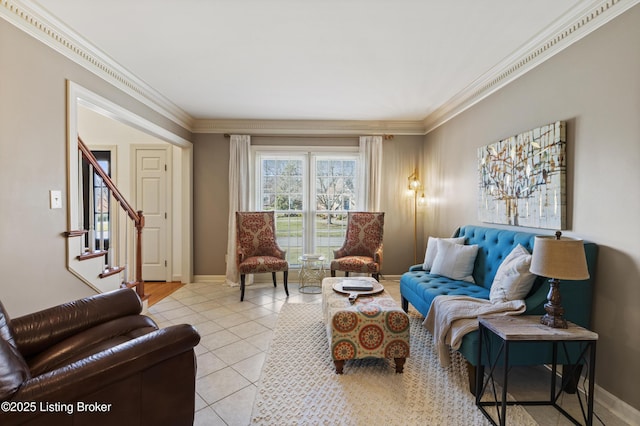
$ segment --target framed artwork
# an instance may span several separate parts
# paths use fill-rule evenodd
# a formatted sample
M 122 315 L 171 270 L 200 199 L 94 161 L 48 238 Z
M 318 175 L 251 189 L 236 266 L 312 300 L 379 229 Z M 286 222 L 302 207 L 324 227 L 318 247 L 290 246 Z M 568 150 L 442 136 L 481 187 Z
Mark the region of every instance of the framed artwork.
M 554 229 L 566 229 L 566 122 L 557 121 L 499 141 L 478 149 L 478 163 L 479 197 L 478 216 L 480 221 L 494 223 L 528 227 Z

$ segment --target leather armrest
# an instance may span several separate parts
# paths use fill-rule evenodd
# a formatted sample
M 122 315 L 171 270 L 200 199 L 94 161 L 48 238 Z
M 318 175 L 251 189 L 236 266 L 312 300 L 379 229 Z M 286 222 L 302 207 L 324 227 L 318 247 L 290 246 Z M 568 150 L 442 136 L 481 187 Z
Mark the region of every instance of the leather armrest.
M 27 380 L 11 399 L 15 401 L 75 401 L 110 384 L 140 372 L 177 355 L 193 349 L 200 341 L 200 336 L 192 325 L 185 324 L 172 326 L 149 333 L 140 337 L 95 354 L 66 366 Z
M 16 344 L 23 356 L 28 357 L 74 334 L 113 319 L 128 315 L 140 314 L 142 308 L 142 304 L 136 292 L 130 289 L 119 289 L 114 291 L 100 294 L 70 302 L 13 319 L 11 322 Z

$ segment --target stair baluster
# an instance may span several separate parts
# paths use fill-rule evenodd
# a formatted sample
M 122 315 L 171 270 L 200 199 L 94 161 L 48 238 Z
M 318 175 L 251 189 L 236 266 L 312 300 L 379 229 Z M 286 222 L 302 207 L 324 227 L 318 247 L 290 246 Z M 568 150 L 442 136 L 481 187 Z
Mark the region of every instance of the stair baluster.
M 116 202 L 131 220 L 136 230 L 135 249 L 135 280 L 131 282 L 127 281 L 129 267 L 128 250 L 128 226 L 125 226 L 125 254 L 124 281 L 121 286 L 134 288 L 142 300 L 147 298 L 144 289 L 144 282 L 142 278 L 142 234 L 145 222 L 143 212 L 134 210 L 121 193 L 110 178 L 100 166 L 95 157 L 79 136 L 78 138 L 78 148 L 82 156 L 89 162 L 90 174 L 91 178 L 89 196 L 90 200 L 89 207 L 90 211 L 89 228 L 89 248 L 91 252 L 104 254 L 104 227 L 103 223 L 104 213 L 104 190 L 107 190 Z M 102 180 L 103 184 L 100 189 L 100 203 L 99 207 L 100 219 L 97 231 L 94 226 L 95 211 L 94 206 L 94 182 L 93 173 L 97 174 Z M 109 226 L 109 256 L 108 263 L 114 266 L 114 258 L 110 249 L 114 247 L 112 230 Z M 102 275 L 107 276 L 122 271 L 122 268 L 108 267 L 106 263 Z M 99 232 L 99 252 L 95 248 L 95 232 Z

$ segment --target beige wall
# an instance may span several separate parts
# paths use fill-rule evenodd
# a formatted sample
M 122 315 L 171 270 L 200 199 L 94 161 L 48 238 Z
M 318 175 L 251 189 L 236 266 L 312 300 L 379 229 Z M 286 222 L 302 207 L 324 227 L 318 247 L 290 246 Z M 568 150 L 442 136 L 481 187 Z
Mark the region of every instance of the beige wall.
M 228 190 L 229 160 L 229 139 L 220 134 L 195 134 L 193 142 L 193 207 L 194 215 L 193 222 L 194 260 L 194 275 L 225 275 L 225 257 L 227 245 L 228 212 L 229 198 Z
M 12 317 L 94 293 L 94 291 L 82 283 L 66 269 L 66 242 L 61 234 L 67 230 L 67 224 L 66 83 L 68 79 L 188 140 L 190 133 L 171 122 L 8 23 L 0 18 L 0 259 L 3 275 L 0 285 L 0 298 Z M 51 189 L 62 191 L 64 209 L 49 210 L 49 193 Z
M 636 391 L 640 372 L 640 306 L 640 222 L 637 217 L 640 210 L 640 50 L 640 5 L 629 11 L 467 111 L 427 135 L 424 154 L 429 190 L 439 202 L 432 205 L 425 222 L 425 234 L 448 235 L 460 224 L 477 224 L 476 210 L 477 178 L 476 148 L 506 137 L 557 120 L 567 120 L 568 160 L 569 227 L 568 233 L 600 244 L 592 316 L 592 328 L 599 334 L 596 381 L 600 387 L 640 410 L 640 393 Z
M 227 239 L 229 154 L 229 139 L 220 134 L 195 134 L 194 139 L 194 275 L 225 275 L 225 258 Z M 401 275 L 413 262 L 413 203 L 406 195 L 407 178 L 414 168 L 419 168 L 420 153 L 423 142 L 423 136 L 399 136 L 383 142 L 383 190 L 381 204 L 381 209 L 386 212 L 385 219 L 383 275 Z M 271 144 L 278 145 L 291 144 L 292 138 L 259 138 L 254 138 L 257 144 Z M 297 145 L 313 145 L 334 143 L 325 138 L 295 138 Z M 352 138 L 351 143 L 342 139 L 336 143 L 342 145 L 348 144 L 357 145 L 357 138 Z M 419 240 L 418 259 L 424 256 L 423 242 Z M 417 214 L 422 218 L 423 212 Z

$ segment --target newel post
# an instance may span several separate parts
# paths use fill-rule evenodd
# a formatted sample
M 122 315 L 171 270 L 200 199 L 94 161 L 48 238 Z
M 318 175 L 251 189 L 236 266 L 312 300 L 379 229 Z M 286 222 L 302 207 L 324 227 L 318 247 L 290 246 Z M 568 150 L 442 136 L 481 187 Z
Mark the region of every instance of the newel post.
M 143 300 L 145 296 L 144 287 L 144 282 L 142 276 L 142 231 L 144 227 L 145 223 L 145 219 L 142 210 L 137 211 L 138 219 L 135 224 L 137 232 L 136 260 L 136 291 L 139 297 Z

